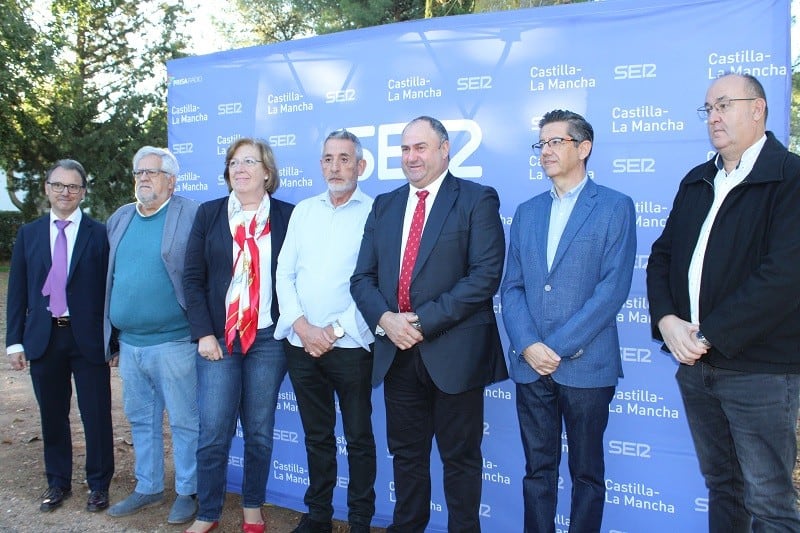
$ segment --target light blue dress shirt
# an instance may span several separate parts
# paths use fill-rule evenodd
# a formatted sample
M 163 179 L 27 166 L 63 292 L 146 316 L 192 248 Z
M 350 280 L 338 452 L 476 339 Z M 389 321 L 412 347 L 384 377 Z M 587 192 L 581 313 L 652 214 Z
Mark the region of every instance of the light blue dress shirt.
M 336 347 L 369 349 L 374 337 L 350 295 L 350 279 L 356 264 L 366 220 L 370 212 L 373 200 L 357 188 L 347 203 L 334 208 L 327 191 L 297 204 L 292 214 L 276 267 L 276 287 L 280 312 L 274 335 L 276 339 L 286 338 L 293 346 L 302 347 L 302 342 L 291 325 L 303 315 L 312 326 L 324 327 L 338 321 L 345 331 L 345 336 L 334 343 Z
M 583 180 L 574 188 L 566 193 L 563 197 L 559 198 L 554 185 L 551 189 L 550 193 L 552 200 L 550 217 L 548 229 L 547 252 L 547 261 L 548 271 L 551 269 L 561 237 L 571 214 L 575 206 L 580 193 L 583 189 L 588 178 L 586 175 Z

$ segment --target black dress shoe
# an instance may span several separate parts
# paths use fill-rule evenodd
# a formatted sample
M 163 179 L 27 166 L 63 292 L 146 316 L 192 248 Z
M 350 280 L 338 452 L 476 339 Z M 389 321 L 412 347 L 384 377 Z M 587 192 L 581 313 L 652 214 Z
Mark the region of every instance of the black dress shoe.
M 41 497 L 42 501 L 40 505 L 40 511 L 45 512 L 50 512 L 56 509 L 62 505 L 63 501 L 71 495 L 71 491 L 67 489 L 63 489 L 60 487 L 50 487 L 44 491 Z
M 98 512 L 107 509 L 109 506 L 109 496 L 108 491 L 102 490 L 91 491 L 91 492 L 88 498 L 86 509 L 90 512 Z
M 312 519 L 308 513 L 305 513 L 302 517 L 297 527 L 291 533 L 332 533 L 332 522 L 323 522 Z

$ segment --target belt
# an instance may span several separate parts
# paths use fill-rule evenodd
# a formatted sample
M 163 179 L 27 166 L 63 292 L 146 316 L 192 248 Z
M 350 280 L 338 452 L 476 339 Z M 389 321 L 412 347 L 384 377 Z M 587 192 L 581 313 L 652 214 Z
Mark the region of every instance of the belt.
M 65 327 L 69 327 L 71 322 L 70 317 L 66 316 L 64 317 L 53 317 L 53 324 L 57 327 L 61 328 Z

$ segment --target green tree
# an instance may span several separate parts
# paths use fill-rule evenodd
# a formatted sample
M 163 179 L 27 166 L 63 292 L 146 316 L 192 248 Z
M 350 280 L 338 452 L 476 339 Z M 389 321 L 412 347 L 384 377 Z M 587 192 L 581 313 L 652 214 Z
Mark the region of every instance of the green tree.
M 43 178 L 45 170 L 56 160 L 67 156 L 81 161 L 90 175 L 90 190 L 85 203 L 94 215 L 104 219 L 118 206 L 132 198 L 132 180 L 130 176 L 130 158 L 144 144 L 166 145 L 166 60 L 178 56 L 183 44 L 183 37 L 175 29 L 185 13 L 182 2 L 114 0 L 52 0 L 51 5 L 52 18 L 43 32 L 36 33 L 46 48 L 52 51 L 52 64 L 28 80 L 30 95 L 25 94 L 22 119 L 27 127 L 15 132 L 10 148 L 2 157 L 7 173 L 13 177 L 9 189 L 14 203 L 31 216 L 43 208 Z M 26 191 L 25 202 L 20 201 L 15 191 Z
M 53 70 L 52 49 L 46 40 L 44 32 L 39 30 L 28 17 L 31 12 L 31 0 L 17 0 L 16 2 L 4 1 L 0 13 L 0 64 L 4 66 L 0 71 L 0 151 L 0 168 L 7 171 L 7 188 L 13 192 L 21 187 L 14 177 L 14 170 L 21 171 L 26 170 L 27 163 L 18 159 L 20 151 L 25 148 L 27 136 L 39 128 L 31 112 L 41 105 L 37 92 L 33 90 L 32 80 L 41 79 Z M 31 197 L 26 204 L 18 200 L 15 203 L 28 217 L 36 213 L 35 199 Z
M 221 31 L 233 46 L 264 44 L 289 40 L 298 37 L 316 34 L 324 34 L 422 18 L 471 13 L 475 0 L 237 0 L 233 8 L 233 18 L 241 17 L 234 22 L 216 21 Z M 243 37 L 241 30 L 243 26 L 247 31 Z

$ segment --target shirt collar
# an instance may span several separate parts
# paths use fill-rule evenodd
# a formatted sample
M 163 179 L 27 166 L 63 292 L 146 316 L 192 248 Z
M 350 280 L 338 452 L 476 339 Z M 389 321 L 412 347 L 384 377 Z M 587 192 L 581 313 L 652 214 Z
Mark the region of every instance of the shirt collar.
M 737 170 L 741 168 L 749 170 L 754 166 L 755 162 L 763 147 L 767 139 L 766 133 L 752 145 L 744 151 L 739 162 L 734 170 Z M 724 164 L 721 156 L 718 152 L 715 159 L 715 165 L 718 170 L 724 170 Z
M 550 193 L 551 198 L 555 200 L 559 200 L 572 199 L 578 196 L 585 186 L 588 179 L 588 175 L 585 175 L 581 182 L 572 189 L 562 196 L 560 199 L 554 186 L 555 185 L 551 186 Z
M 330 199 L 330 194 L 328 190 L 318 195 L 318 199 L 324 203 L 324 204 L 333 209 L 338 209 L 346 206 L 353 202 L 358 203 L 363 203 L 367 197 L 357 184 L 356 189 L 355 189 L 349 199 L 343 204 L 339 206 L 334 207 Z
M 140 208 L 140 204 L 138 201 L 136 204 L 136 209 L 138 214 L 144 218 L 152 217 L 156 215 L 168 205 L 171 199 L 171 195 L 156 211 L 148 215 L 142 212 Z
M 81 221 L 82 217 L 82 213 L 81 209 L 77 208 L 64 220 L 69 220 L 74 227 L 78 227 Z M 51 226 L 56 220 L 60 220 L 51 209 L 50 214 L 50 222 Z
M 409 186 L 409 197 L 416 196 L 416 193 L 422 190 L 428 191 L 432 197 L 436 196 L 443 182 L 444 178 L 448 174 L 449 169 L 445 169 L 445 171 L 435 180 L 425 187 L 420 189 L 413 186 Z

